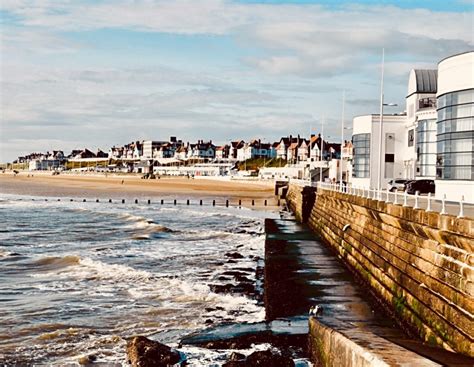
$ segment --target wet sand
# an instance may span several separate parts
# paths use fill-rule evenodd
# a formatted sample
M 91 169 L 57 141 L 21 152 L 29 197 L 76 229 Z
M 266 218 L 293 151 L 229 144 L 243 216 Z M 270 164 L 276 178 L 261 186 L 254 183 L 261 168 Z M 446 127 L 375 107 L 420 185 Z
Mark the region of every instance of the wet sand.
M 23 172 L 15 176 L 7 173 L 0 174 L 0 193 L 58 198 L 63 197 L 80 198 L 119 199 L 138 199 L 177 198 L 195 200 L 209 200 L 216 199 L 216 203 L 221 205 L 228 199 L 233 205 L 242 199 L 242 205 L 251 206 L 251 200 L 255 200 L 255 206 L 263 206 L 264 200 L 268 201 L 269 206 L 275 205 L 276 201 L 272 182 L 230 181 L 207 179 L 196 179 L 181 177 L 162 177 L 158 179 L 142 179 L 137 176 L 87 175 L 62 174 L 54 176 L 50 174 L 42 174 L 34 173 L 32 177 L 28 172 Z

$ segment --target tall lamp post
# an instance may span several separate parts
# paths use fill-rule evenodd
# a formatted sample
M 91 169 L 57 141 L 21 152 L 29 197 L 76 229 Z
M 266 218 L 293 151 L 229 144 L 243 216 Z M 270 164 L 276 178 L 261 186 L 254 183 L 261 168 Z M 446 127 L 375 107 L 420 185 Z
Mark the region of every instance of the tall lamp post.
M 342 193 L 343 189 L 343 177 L 342 156 L 342 152 L 344 144 L 344 122 L 345 102 L 345 90 L 343 90 L 342 107 L 341 128 L 341 141 L 340 156 L 339 160 L 340 170 L 340 190 Z
M 378 154 L 378 161 L 377 184 L 378 196 L 380 200 L 380 192 L 381 188 L 382 172 L 382 149 L 383 127 L 383 112 L 384 106 L 397 106 L 397 104 L 391 103 L 384 103 L 384 95 L 383 91 L 384 85 L 384 47 L 382 50 L 381 79 L 380 105 L 379 129 L 379 137 L 378 141 L 379 145 Z
M 323 160 L 323 156 L 324 132 L 324 115 L 321 120 L 321 135 L 320 150 L 321 148 L 320 155 L 320 182 L 322 183 L 323 174 L 322 169 Z

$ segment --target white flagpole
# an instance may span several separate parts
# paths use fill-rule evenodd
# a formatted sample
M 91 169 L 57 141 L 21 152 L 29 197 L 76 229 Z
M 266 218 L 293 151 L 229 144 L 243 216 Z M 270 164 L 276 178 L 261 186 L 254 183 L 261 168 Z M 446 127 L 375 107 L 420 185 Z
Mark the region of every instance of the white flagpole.
M 343 178 L 343 173 L 342 158 L 342 154 L 344 142 L 344 123 L 345 103 L 345 90 L 343 90 L 342 105 L 342 109 L 341 128 L 341 142 L 340 157 L 339 161 L 340 169 L 340 189 L 341 193 L 343 189 L 343 182 L 342 184 Z

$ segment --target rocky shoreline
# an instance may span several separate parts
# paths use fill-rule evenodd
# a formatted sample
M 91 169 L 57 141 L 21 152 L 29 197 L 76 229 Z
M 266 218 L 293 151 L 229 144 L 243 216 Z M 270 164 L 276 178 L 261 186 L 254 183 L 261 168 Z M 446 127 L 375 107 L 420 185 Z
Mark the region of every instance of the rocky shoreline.
M 176 365 L 186 365 L 186 355 L 179 349 L 187 345 L 214 350 L 228 351 L 226 360 L 222 365 L 228 367 L 253 366 L 295 366 L 294 359 L 307 358 L 307 334 L 296 334 L 284 332 L 274 332 L 269 325 L 270 320 L 266 316 L 266 321 L 253 324 L 230 323 L 218 316 L 211 316 L 206 321 L 207 328 L 182 339 L 178 345 L 178 349 L 174 349 L 157 341 L 141 336 L 130 338 L 127 343 L 127 360 L 134 367 L 148 367 Z M 271 266 L 267 269 L 263 258 L 250 255 L 247 259 L 240 253 L 239 246 L 233 251 L 225 253 L 222 263 L 237 263 L 241 261 L 256 263 L 254 267 L 248 266 L 236 267 L 231 270 L 224 271 L 215 279 L 223 283 L 208 283 L 211 291 L 220 294 L 228 294 L 244 296 L 256 300 L 258 305 L 265 306 L 266 312 L 269 307 L 264 299 L 264 277 L 280 278 L 276 275 L 268 272 L 279 272 L 283 269 L 278 266 Z M 248 349 L 255 345 L 264 345 L 266 350 L 257 350 L 248 354 Z M 210 315 L 223 309 L 218 306 L 205 309 Z M 271 310 L 277 310 L 278 304 L 270 306 Z M 281 307 L 288 307 L 285 303 Z M 246 349 L 247 354 L 242 353 Z

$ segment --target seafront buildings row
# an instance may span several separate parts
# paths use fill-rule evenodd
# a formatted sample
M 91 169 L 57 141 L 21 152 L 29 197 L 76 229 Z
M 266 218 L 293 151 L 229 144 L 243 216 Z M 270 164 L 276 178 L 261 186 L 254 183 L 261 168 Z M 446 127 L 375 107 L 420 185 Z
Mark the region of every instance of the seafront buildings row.
M 352 139 L 341 144 L 326 141 L 319 135 L 281 137 L 277 142 L 267 142 L 259 138 L 250 141 L 236 140 L 219 146 L 210 141 L 184 142 L 174 137 L 164 141 L 147 140 L 135 141 L 122 146 L 113 146 L 107 151 L 74 150 L 67 156 L 61 151 L 56 151 L 19 157 L 15 163 L 26 164 L 30 170 L 61 169 L 148 173 L 179 175 L 258 175 L 265 179 L 291 178 L 348 182 L 359 187 L 372 188 L 385 188 L 391 179 L 435 179 L 437 199 L 445 196 L 449 200 L 460 200 L 462 196 L 466 202 L 474 203 L 474 51 L 448 57 L 440 61 L 437 69 L 427 70 L 413 69 L 409 74 L 405 110 L 400 113 L 390 114 L 376 113 L 354 117 Z M 245 165 L 236 165 L 254 159 L 264 159 L 258 172 L 250 172 Z
M 438 63 L 437 69 L 429 70 L 410 70 L 405 111 L 400 114 L 383 114 L 382 120 L 379 113 L 355 117 L 353 121 L 353 168 L 351 181 L 355 185 L 377 189 L 379 177 L 383 188 L 392 178 L 415 179 L 431 179 L 435 181 L 437 199 L 445 197 L 449 200 L 463 200 L 474 203 L 474 52 L 470 51 L 445 58 Z
M 269 178 L 306 178 L 310 171 L 316 167 L 329 167 L 338 161 L 341 156 L 341 144 L 324 141 L 320 136 L 312 135 L 308 138 L 290 135 L 272 143 L 266 143 L 259 139 L 255 139 L 248 142 L 242 140 L 232 141 L 228 144 L 217 146 L 211 141 L 199 140 L 195 143 L 184 142 L 174 137 L 164 141 L 145 140 L 132 142 L 122 146 L 112 146 L 107 153 L 100 150 L 95 152 L 88 149 L 74 150 L 66 156 L 62 151 L 40 153 L 33 153 L 26 156 L 18 157 L 14 164 L 21 165 L 31 171 L 40 170 L 53 170 L 98 171 L 151 174 L 152 173 L 178 175 L 230 175 L 239 162 L 244 162 L 260 159 L 260 174 L 265 175 Z M 342 150 L 350 155 L 352 151 L 352 142 L 346 141 Z M 255 170 L 247 170 L 245 162 L 239 171 L 247 171 L 245 175 L 252 175 L 256 174 Z M 325 172 L 324 178 L 332 177 L 335 173 Z

